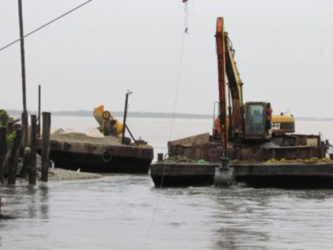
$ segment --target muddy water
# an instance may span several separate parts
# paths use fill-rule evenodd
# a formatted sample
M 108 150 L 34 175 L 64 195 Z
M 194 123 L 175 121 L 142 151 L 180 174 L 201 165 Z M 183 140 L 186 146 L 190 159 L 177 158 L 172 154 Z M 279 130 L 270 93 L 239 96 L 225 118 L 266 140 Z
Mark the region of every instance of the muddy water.
M 29 187 L 25 184 L 20 184 L 15 187 L 0 187 L 0 194 L 3 198 L 2 214 L 9 218 L 0 220 L 0 249 L 332 249 L 333 241 L 333 190 L 299 190 L 255 189 L 238 186 L 228 189 L 220 190 L 213 187 L 197 188 L 179 188 L 155 189 L 148 175 L 110 175 L 98 180 L 58 182 L 52 182 L 34 187 Z M 130 125 L 134 133 L 141 135 L 162 151 L 166 150 L 165 143 L 170 136 L 170 121 L 161 119 L 155 121 L 151 119 L 130 119 Z M 207 127 L 211 125 L 210 120 L 178 120 L 174 127 L 173 138 L 208 131 Z M 66 124 L 78 129 L 83 129 L 82 123 L 89 125 L 89 118 L 80 118 L 74 119 L 53 117 L 54 125 Z M 333 123 L 319 123 L 323 134 L 333 141 Z M 318 127 L 318 123 L 304 122 L 297 127 L 305 132 L 317 133 L 319 131 L 307 131 Z M 90 126 L 95 126 L 93 121 Z

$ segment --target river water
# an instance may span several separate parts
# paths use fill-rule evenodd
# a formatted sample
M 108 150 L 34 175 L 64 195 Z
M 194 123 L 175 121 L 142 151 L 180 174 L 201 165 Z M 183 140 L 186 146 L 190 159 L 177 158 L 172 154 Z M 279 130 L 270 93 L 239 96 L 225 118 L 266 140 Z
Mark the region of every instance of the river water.
M 155 188 L 148 175 L 115 175 L 111 174 L 97 180 L 51 182 L 31 187 L 24 183 L 12 187 L 0 186 L 0 194 L 3 203 L 2 212 L 8 219 L 0 219 L 0 249 L 169 249 L 332 249 L 333 241 L 333 190 L 301 190 L 257 189 L 240 186 L 224 189 L 217 189 L 213 187 L 165 188 Z M 176 119 L 173 125 L 169 119 L 129 118 L 129 125 L 136 138 L 140 135 L 154 146 L 156 152 L 166 152 L 166 142 L 171 139 L 210 131 L 212 120 Z M 69 127 L 81 131 L 96 125 L 92 118 L 85 117 L 53 117 L 52 128 Z M 297 132 L 318 134 L 321 130 L 323 137 L 333 141 L 333 122 L 303 122 L 297 122 Z

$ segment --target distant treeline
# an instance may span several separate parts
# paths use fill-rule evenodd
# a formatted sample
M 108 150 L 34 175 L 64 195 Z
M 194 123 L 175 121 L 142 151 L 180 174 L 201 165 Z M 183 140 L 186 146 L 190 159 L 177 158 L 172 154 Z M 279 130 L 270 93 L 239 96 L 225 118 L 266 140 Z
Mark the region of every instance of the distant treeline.
M 201 114 L 179 113 L 172 114 L 172 113 L 150 112 L 129 112 L 128 115 L 129 117 L 150 118 L 167 118 L 190 119 L 211 119 L 213 115 L 205 114 Z M 85 117 L 89 116 L 89 117 L 93 116 L 92 111 L 83 110 L 79 110 L 77 111 L 54 111 L 50 113 L 55 116 L 80 116 Z M 326 118 L 306 117 L 296 117 L 296 121 L 333 121 L 333 117 L 331 118 Z M 20 115 L 22 111 L 18 110 L 7 110 L 10 115 L 16 116 L 20 116 Z M 115 112 L 112 112 L 112 115 L 116 117 L 121 117 L 123 116 L 123 112 L 119 111 Z M 28 113 L 36 113 L 36 111 L 31 111 Z
M 168 113 L 146 112 L 128 112 L 128 117 L 152 118 L 172 118 L 197 119 L 208 119 L 212 118 L 212 115 L 198 114 L 176 113 L 177 114 Z M 54 111 L 50 113 L 55 116 L 80 116 L 84 117 L 88 116 L 92 117 L 93 113 L 92 111 L 83 110 L 79 110 L 77 111 Z M 10 115 L 16 116 L 20 116 L 22 111 L 16 110 L 7 110 Z M 124 112 L 120 111 L 114 111 L 116 112 L 112 112 L 112 115 L 116 117 L 122 117 Z M 36 113 L 36 111 L 29 111 L 29 113 Z

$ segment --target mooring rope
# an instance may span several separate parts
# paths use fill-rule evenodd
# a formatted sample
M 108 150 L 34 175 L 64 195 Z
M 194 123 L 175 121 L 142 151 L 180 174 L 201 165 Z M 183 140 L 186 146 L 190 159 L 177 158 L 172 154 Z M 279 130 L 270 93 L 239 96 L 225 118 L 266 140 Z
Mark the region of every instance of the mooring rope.
M 46 27 L 62 18 L 79 9 L 89 3 L 93 1 L 94 0 L 87 0 L 74 8 L 55 18 L 51 20 L 43 25 L 39 27 L 24 35 L 23 38 L 25 38 Z M 8 44 L 1 48 L 0 47 L 0 51 L 2 51 L 8 48 L 21 40 L 20 38 L 19 38 L 14 41 Z
M 323 42 L 324 36 L 324 32 L 323 15 L 323 11 L 322 0 L 319 0 L 318 2 L 319 6 L 319 10 L 320 26 L 320 47 L 321 65 L 321 71 L 324 72 L 325 64 L 324 44 Z
M 178 94 L 181 81 L 181 78 L 183 66 L 184 50 L 185 41 L 185 37 L 188 33 L 189 29 L 188 6 L 188 1 L 183 1 L 184 3 L 184 11 L 185 15 L 184 20 L 184 29 L 182 33 L 182 38 L 181 43 L 179 60 L 179 64 L 176 81 L 175 98 L 173 103 L 172 114 L 170 131 L 169 136 L 169 141 L 171 140 L 173 132 L 175 116 L 176 112 L 176 107 L 178 99 Z M 150 224 L 143 247 L 143 250 L 145 249 L 149 240 L 156 216 L 161 195 L 159 193 L 158 195 L 154 205 L 153 216 L 152 216 Z M 165 175 L 166 165 L 164 165 L 162 171 L 161 177 L 161 181 L 159 187 L 160 188 L 164 187 L 163 186 L 164 180 Z
M 169 142 L 172 138 L 174 126 L 174 123 L 176 111 L 176 107 L 178 100 L 178 94 L 181 81 L 183 66 L 184 50 L 185 38 L 189 31 L 189 26 L 188 1 L 184 1 L 184 31 L 182 34 L 181 46 L 180 50 L 179 63 L 178 71 L 176 81 L 175 97 L 172 110 L 172 114 L 170 130 L 169 135 Z
M 182 37 L 180 53 L 179 65 L 178 70 L 176 82 L 175 95 L 174 101 L 173 103 L 172 114 L 170 130 L 169 135 L 169 142 L 172 138 L 174 126 L 174 123 L 176 111 L 176 106 L 178 101 L 178 97 L 179 89 L 181 81 L 182 71 L 183 66 L 184 50 L 185 38 L 186 34 L 187 33 L 183 32 Z

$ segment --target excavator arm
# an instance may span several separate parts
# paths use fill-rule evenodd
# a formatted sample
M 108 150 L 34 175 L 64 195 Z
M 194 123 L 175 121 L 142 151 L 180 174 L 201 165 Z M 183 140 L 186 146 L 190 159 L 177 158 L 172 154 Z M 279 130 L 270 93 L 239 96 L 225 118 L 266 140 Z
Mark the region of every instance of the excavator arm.
M 240 76 L 234 57 L 234 51 L 230 40 L 227 32 L 224 32 L 224 43 L 226 47 L 225 51 L 226 55 L 225 54 L 226 66 L 226 73 L 228 80 L 228 84 L 231 95 L 232 103 L 232 118 L 231 120 L 232 134 L 238 136 L 242 137 L 244 129 L 243 106 L 243 97 L 242 86 L 243 84 L 240 78 Z

